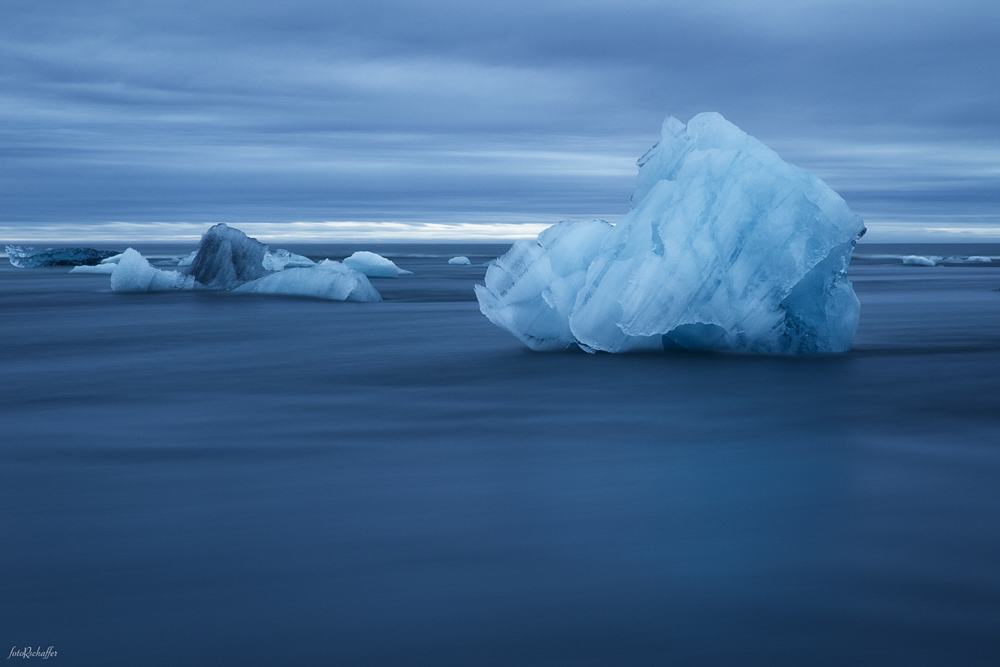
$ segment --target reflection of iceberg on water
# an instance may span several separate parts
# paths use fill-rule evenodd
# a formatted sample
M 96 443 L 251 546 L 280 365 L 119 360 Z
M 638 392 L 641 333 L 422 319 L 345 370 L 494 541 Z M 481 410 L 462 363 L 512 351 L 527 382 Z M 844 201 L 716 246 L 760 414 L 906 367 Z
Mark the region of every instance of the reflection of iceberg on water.
M 686 126 L 670 116 L 664 123 L 661 141 L 642 158 L 632 210 L 615 226 L 599 221 L 559 224 L 543 232 L 535 242 L 519 241 L 487 271 L 485 285 L 476 288 L 481 310 L 489 319 L 537 350 L 561 350 L 575 343 L 586 350 L 617 352 L 665 348 L 718 349 L 765 353 L 842 352 L 851 348 L 861 307 L 845 274 L 853 248 L 865 230 L 862 222 L 828 186 L 811 173 L 782 161 L 777 154 L 714 112 L 694 117 Z
M 198 250 L 179 262 L 179 268 L 189 261 L 188 267 L 178 271 L 161 270 L 153 266 L 135 250 L 131 248 L 121 255 L 111 274 L 111 288 L 117 292 L 135 292 L 204 289 L 252 293 L 293 295 L 343 301 L 379 302 L 382 298 L 364 275 L 340 263 L 327 261 L 317 265 L 307 258 L 280 249 L 271 254 L 266 245 L 225 224 L 218 224 L 209 229 L 202 238 Z

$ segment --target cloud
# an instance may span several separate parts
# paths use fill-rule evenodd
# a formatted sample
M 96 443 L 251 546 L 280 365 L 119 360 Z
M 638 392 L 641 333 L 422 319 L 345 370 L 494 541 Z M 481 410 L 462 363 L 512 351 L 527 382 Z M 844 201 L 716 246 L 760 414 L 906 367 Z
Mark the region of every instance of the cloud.
M 547 219 L 619 215 L 627 210 L 637 159 L 655 140 L 663 116 L 669 112 L 684 120 L 702 110 L 716 110 L 790 159 L 827 179 L 866 218 L 969 216 L 982 225 L 996 223 L 997 150 L 1000 145 L 1000 90 L 994 83 L 1000 60 L 994 41 L 1000 8 L 995 2 L 744 2 L 546 1 L 490 3 L 397 1 L 358 3 L 244 1 L 36 3 L 6 0 L 0 17 L 0 223 L 39 224 L 70 219 L 81 225 L 105 222 L 360 220 L 430 222 L 445 216 Z

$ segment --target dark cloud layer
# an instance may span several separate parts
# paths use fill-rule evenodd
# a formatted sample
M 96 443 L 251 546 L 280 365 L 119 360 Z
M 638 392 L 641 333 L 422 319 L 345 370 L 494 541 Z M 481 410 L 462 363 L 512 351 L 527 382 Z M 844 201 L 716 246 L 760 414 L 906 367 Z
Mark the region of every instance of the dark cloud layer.
M 699 111 L 716 110 L 794 162 L 818 172 L 865 217 L 880 221 L 997 224 L 1000 186 L 1000 4 L 993 2 L 735 2 L 445 2 L 92 2 L 4 0 L 0 13 L 0 224 L 125 221 L 433 220 L 493 216 L 542 220 L 624 213 L 634 180 L 634 161 L 654 141 L 666 112 L 685 120 Z

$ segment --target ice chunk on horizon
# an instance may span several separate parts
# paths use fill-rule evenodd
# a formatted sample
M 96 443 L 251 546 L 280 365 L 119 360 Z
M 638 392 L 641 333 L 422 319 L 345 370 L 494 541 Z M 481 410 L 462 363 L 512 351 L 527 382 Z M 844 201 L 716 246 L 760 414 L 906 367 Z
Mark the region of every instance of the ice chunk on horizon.
M 453 265 L 471 265 L 471 262 L 468 257 L 464 256 L 456 256 L 448 260 L 448 264 Z
M 381 295 L 371 284 L 366 276 L 342 264 L 326 260 L 318 266 L 307 268 L 289 268 L 244 284 L 232 290 L 237 293 L 247 293 L 302 296 L 341 301 L 370 302 L 382 302 Z
M 136 250 L 129 248 L 122 255 L 119 262 L 115 264 L 111 276 L 111 289 L 116 292 L 137 292 L 156 291 L 189 290 L 195 287 L 195 277 L 176 271 L 166 271 L 155 268 Z
M 343 264 L 369 277 L 390 277 L 394 278 L 400 275 L 412 275 L 411 271 L 401 269 L 392 261 L 375 253 L 368 251 L 358 251 L 343 260 Z
M 244 283 L 263 277 L 269 273 L 262 263 L 269 247 L 239 230 L 220 223 L 210 228 L 203 236 L 190 267 L 190 272 L 198 283 L 210 289 L 230 290 Z
M 971 263 L 992 263 L 992 258 L 988 256 L 969 256 L 964 262 Z
M 570 296 L 575 280 L 556 281 L 559 274 L 544 267 L 562 258 L 551 249 L 563 235 L 570 246 L 577 246 L 575 226 L 562 223 L 541 233 L 537 243 L 519 242 L 486 273 L 486 285 L 476 288 L 482 312 L 535 349 L 558 349 L 576 343 L 587 350 L 616 352 L 677 347 L 767 353 L 842 352 L 851 348 L 861 308 L 846 275 L 852 249 L 865 230 L 862 220 L 850 211 L 845 202 L 814 174 L 782 161 L 776 153 L 714 112 L 696 115 L 687 125 L 669 116 L 664 123 L 660 142 L 642 157 L 631 211 L 578 260 L 586 262 L 586 278 Z
M 901 257 L 902 265 L 919 266 L 925 266 L 932 267 L 936 266 L 935 260 L 927 257 L 912 255 Z
M 98 264 L 102 260 L 117 255 L 117 251 L 100 250 L 91 248 L 50 248 L 42 249 L 29 246 L 6 245 L 5 250 L 12 265 L 19 268 L 37 268 L 61 266 L 70 266 L 93 265 Z

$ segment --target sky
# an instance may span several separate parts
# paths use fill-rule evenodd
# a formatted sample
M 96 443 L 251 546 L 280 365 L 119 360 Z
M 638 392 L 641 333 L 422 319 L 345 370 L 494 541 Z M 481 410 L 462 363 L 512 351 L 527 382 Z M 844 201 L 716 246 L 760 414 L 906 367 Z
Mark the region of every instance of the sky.
M 207 0 L 189 1 L 3 0 L 0 4 L 0 240 L 195 239 L 210 224 L 225 221 L 267 238 L 409 240 L 459 239 L 500 240 L 532 235 L 558 220 L 602 217 L 614 223 L 627 212 L 640 157 L 655 141 L 668 113 L 685 122 L 700 111 L 717 111 L 787 159 L 818 174 L 866 220 L 872 241 L 1000 240 L 1000 1 L 706 0 L 683 2 L 632 0 L 429 1 Z

